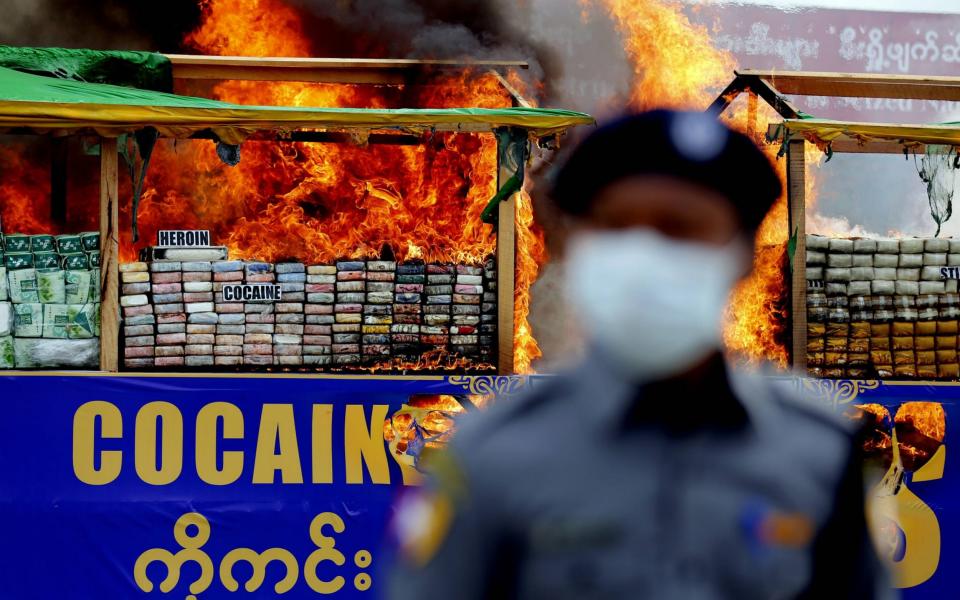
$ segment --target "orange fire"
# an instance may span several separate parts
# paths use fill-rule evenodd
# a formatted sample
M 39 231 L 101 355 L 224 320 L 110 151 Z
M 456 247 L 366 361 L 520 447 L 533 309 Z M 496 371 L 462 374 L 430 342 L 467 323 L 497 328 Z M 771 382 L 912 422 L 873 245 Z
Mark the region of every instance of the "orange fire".
M 4 185 L 0 187 L 0 223 L 6 233 L 51 233 L 50 212 L 50 180 L 48 172 L 43 169 L 38 162 L 28 159 L 22 146 L 0 146 L 0 174 L 3 178 Z
M 51 193 L 50 158 L 45 151 L 49 149 L 50 141 L 26 137 L 26 141 L 0 145 L 0 176 L 4 184 L 0 187 L 0 231 L 8 233 L 45 234 L 73 233 L 98 230 L 99 208 L 94 180 L 72 181 L 72 188 L 68 193 L 67 214 L 64 222 L 59 222 L 51 217 Z
M 231 168 L 218 161 L 212 142 L 160 142 L 153 156 L 139 213 L 140 246 L 152 244 L 157 229 L 170 227 L 210 229 L 215 240 L 230 247 L 231 257 L 272 261 L 290 258 L 325 263 L 339 258 L 379 256 L 386 250 L 400 260 L 417 258 L 432 261 L 480 264 L 496 250 L 495 232 L 479 216 L 496 190 L 496 142 L 491 135 L 437 133 L 415 146 L 364 144 L 246 142 L 243 146 L 241 164 Z M 405 87 L 230 81 L 217 84 L 208 92 L 217 99 L 246 104 L 334 107 L 510 107 L 512 100 L 494 75 L 469 72 L 435 77 L 424 85 Z M 203 0 L 203 24 L 185 40 L 199 52 L 218 55 L 311 56 L 314 47 L 297 12 L 282 0 Z M 530 199 L 519 197 L 517 220 L 516 352 L 515 371 L 527 372 L 540 352 L 527 321 L 530 288 L 543 257 L 543 235 L 534 227 Z M 137 254 L 127 226 L 122 228 L 122 254 L 128 261 Z M 430 363 L 435 368 L 459 368 L 459 363 Z
M 629 100 L 634 109 L 641 110 L 662 107 L 703 110 L 732 78 L 735 62 L 731 54 L 714 48 L 707 29 L 690 22 L 680 3 L 669 0 L 638 2 L 631 0 L 580 0 L 586 10 L 602 5 L 622 35 L 627 55 L 633 65 L 634 79 Z M 788 357 L 785 343 L 787 308 L 785 272 L 787 231 L 785 195 L 775 206 L 758 232 L 753 274 L 732 293 L 724 339 L 728 348 L 738 359 L 750 362 L 767 360 L 786 367 Z M 750 132 L 745 110 L 734 110 L 726 117 L 733 127 Z M 777 164 L 785 183 L 784 163 L 780 160 Z M 773 161 L 777 149 L 765 147 Z M 754 132 L 755 139 L 761 143 L 760 136 Z

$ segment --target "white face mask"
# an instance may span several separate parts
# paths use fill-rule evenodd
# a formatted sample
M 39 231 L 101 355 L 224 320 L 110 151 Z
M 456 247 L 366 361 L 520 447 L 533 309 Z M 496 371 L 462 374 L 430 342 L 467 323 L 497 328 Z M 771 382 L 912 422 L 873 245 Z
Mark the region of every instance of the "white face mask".
M 571 239 L 566 264 L 566 296 L 588 336 L 623 370 L 634 379 L 648 381 L 680 373 L 703 359 L 721 346 L 721 323 L 730 292 L 740 276 L 746 256 L 746 245 L 739 239 L 725 247 L 673 240 L 649 228 L 575 234 Z

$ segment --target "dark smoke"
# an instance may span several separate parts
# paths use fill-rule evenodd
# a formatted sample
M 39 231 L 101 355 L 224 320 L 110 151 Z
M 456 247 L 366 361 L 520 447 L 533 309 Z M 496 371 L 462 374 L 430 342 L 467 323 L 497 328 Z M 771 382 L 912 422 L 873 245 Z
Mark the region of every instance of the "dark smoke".
M 546 45 L 532 42 L 528 33 L 531 0 L 287 0 L 302 12 L 306 30 L 311 36 L 314 56 L 329 57 L 471 59 L 486 60 L 527 60 L 531 67 L 524 75 L 531 82 L 552 80 L 556 74 Z M 184 35 L 199 26 L 201 14 L 198 0 L 127 1 L 119 0 L 6 0 L 0 27 L 0 43 L 10 45 L 145 50 L 173 53 L 195 51 L 182 45 Z
M 526 31 L 530 8 L 527 0 L 291 0 L 307 16 L 307 32 L 318 32 L 313 37 L 315 55 L 339 57 L 510 60 L 527 60 L 531 68 L 524 74 L 531 83 L 547 80 L 554 62 L 545 48 L 532 42 Z
M 167 0 L 148 2 L 140 1 L 130 2 L 119 0 L 5 0 L 3 14 L 0 24 L 0 43 L 10 45 L 84 48 L 145 50 L 165 52 L 178 52 L 183 50 L 181 43 L 184 34 L 199 24 L 200 10 L 196 0 Z

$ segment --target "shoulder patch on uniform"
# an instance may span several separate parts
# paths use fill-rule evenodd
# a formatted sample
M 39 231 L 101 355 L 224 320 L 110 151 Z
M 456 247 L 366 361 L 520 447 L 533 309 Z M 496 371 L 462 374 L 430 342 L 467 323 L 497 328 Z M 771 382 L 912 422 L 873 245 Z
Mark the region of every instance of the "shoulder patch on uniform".
M 741 524 L 748 538 L 757 548 L 768 547 L 804 548 L 811 544 L 815 534 L 815 527 L 814 520 L 807 514 L 793 511 L 791 512 L 779 510 L 762 502 L 753 502 L 746 505 L 741 515 Z
M 424 488 L 407 491 L 400 500 L 393 518 L 392 529 L 402 555 L 411 564 L 419 568 L 426 566 L 434 557 L 448 535 L 452 524 L 454 512 L 453 502 L 447 494 L 441 491 Z

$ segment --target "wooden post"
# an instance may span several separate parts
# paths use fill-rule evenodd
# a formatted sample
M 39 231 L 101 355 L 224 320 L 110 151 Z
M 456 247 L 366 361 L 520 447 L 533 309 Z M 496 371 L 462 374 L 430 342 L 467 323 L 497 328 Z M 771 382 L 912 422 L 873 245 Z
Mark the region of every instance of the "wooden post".
M 499 350 L 498 371 L 499 375 L 510 375 L 514 373 L 514 349 L 515 333 L 514 310 L 514 297 L 516 262 L 515 236 L 517 197 L 515 193 L 509 200 L 501 202 L 498 208 L 497 255 L 498 346 Z M 501 183 L 506 181 L 512 175 L 501 171 L 498 178 Z
M 100 367 L 102 371 L 113 372 L 118 371 L 119 332 L 119 273 L 118 256 L 119 252 L 118 231 L 118 155 L 116 138 L 100 138 L 100 229 L 101 251 L 101 332 Z
M 806 271 L 805 195 L 806 191 L 805 172 L 805 140 L 794 140 L 789 142 L 787 153 L 787 180 L 789 236 L 796 236 L 796 244 L 791 269 L 792 276 L 789 288 L 791 301 L 792 341 L 791 359 L 793 368 L 801 375 L 807 375 L 807 342 Z
M 748 104 L 747 123 L 748 131 L 750 136 L 756 138 L 758 130 L 758 95 L 748 89 Z

